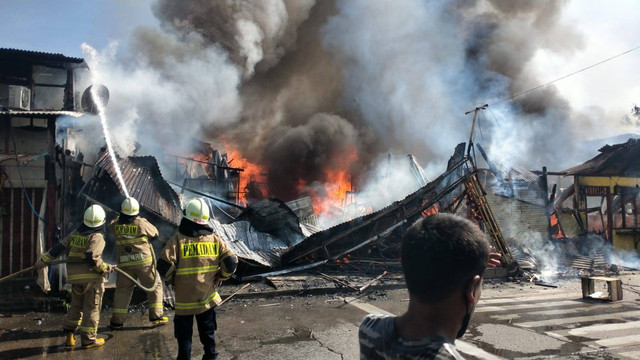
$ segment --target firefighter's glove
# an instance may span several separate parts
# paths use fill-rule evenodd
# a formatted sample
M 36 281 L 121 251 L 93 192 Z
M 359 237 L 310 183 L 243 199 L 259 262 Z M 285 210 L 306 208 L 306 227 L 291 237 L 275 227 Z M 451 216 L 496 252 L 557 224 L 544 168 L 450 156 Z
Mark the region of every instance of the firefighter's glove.
M 47 264 L 41 259 L 43 258 L 39 258 L 34 265 L 36 268 L 37 269 L 41 269 L 47 266 Z
M 106 269 L 104 270 L 108 273 L 110 273 L 114 272 L 117 266 L 115 265 L 107 265 Z

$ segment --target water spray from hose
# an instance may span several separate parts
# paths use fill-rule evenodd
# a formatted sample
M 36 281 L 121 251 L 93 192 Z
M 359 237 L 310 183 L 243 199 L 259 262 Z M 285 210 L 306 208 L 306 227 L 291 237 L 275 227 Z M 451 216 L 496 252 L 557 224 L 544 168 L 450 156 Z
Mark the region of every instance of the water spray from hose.
M 126 197 L 130 197 L 123 177 L 119 166 L 117 160 L 112 144 L 108 127 L 107 120 L 105 113 L 105 107 L 102 99 L 98 92 L 99 86 L 91 86 L 90 88 L 91 96 L 96 107 L 97 114 L 100 118 L 101 123 L 108 151 L 113 164 L 116 171 L 117 177 L 123 191 Z
M 105 103 L 108 98 L 108 91 L 105 86 L 96 84 L 89 87 L 82 96 L 82 105 L 84 110 L 99 115 L 108 152 L 116 172 L 117 177 L 121 187 L 126 197 L 130 197 L 120 168 L 116 156 L 111 140 L 105 110 Z M 98 53 L 94 48 L 84 42 L 81 47 L 83 51 L 95 65 L 92 70 L 92 77 L 96 79 L 100 61 Z

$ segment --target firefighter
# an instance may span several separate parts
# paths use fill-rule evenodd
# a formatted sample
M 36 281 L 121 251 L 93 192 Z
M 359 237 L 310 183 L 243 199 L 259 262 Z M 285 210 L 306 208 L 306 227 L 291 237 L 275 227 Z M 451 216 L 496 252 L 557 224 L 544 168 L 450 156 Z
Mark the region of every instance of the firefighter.
M 139 203 L 134 197 L 126 197 L 122 203 L 120 215 L 109 224 L 109 228 L 116 240 L 116 253 L 119 269 L 136 278 L 144 287 L 152 287 L 154 283 L 158 284 L 153 292 L 146 292 L 149 304 L 149 320 L 154 324 L 164 324 L 168 323 L 168 317 L 163 316 L 163 290 L 161 281 L 155 282 L 157 277 L 154 252 L 150 241 L 159 237 L 158 229 L 139 215 Z M 113 314 L 110 321 L 110 327 L 115 330 L 122 329 L 131 299 L 135 283 L 121 274 L 117 278 L 113 304 Z
M 158 261 L 158 270 L 167 282 L 175 285 L 175 306 L 174 335 L 178 342 L 178 360 L 190 359 L 193 329 L 193 318 L 195 314 L 200 340 L 204 347 L 203 359 L 216 359 L 218 354 L 215 348 L 214 332 L 217 328 L 215 307 L 222 301 L 216 287 L 232 275 L 237 268 L 238 260 L 236 256 L 219 235 L 213 233 L 213 229 L 209 225 L 209 209 L 203 199 L 197 197 L 186 204 L 178 231 L 166 244 Z
M 82 347 L 87 348 L 95 347 L 104 345 L 105 339 L 97 337 L 97 332 L 104 289 L 105 274 L 113 272 L 116 266 L 107 264 L 102 259 L 102 255 L 105 244 L 104 236 L 105 212 L 99 205 L 91 205 L 84 213 L 83 224 L 48 251 L 36 262 L 35 266 L 40 269 L 56 258 L 66 253 L 68 258 L 67 269 L 67 280 L 72 286 L 71 297 L 71 303 L 63 329 L 66 339 L 64 344 L 68 347 L 74 347 L 76 343 L 74 336 L 75 331 L 80 325 L 81 341 Z

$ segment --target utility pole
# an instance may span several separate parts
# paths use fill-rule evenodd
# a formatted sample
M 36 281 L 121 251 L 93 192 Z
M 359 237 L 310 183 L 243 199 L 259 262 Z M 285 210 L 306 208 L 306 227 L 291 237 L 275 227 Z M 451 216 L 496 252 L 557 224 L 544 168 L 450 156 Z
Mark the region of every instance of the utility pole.
M 477 107 L 473 110 L 472 110 L 465 112 L 465 116 L 471 113 L 472 112 L 474 113 L 471 130 L 467 149 L 467 156 L 469 156 L 472 145 L 472 141 L 476 122 L 477 121 L 477 117 L 479 110 L 483 110 L 487 108 L 489 104 L 484 104 L 484 105 Z

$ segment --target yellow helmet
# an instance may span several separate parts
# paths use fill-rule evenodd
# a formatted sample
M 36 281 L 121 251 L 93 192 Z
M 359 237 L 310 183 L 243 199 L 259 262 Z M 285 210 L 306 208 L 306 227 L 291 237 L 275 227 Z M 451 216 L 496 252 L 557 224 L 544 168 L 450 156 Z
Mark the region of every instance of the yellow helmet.
M 138 215 L 139 213 L 139 204 L 137 200 L 132 197 L 128 197 L 122 202 L 121 207 L 121 212 L 126 215 L 133 216 Z
M 105 212 L 101 206 L 94 204 L 87 208 L 84 213 L 83 223 L 87 226 L 91 228 L 96 228 L 104 224 L 106 219 L 106 215 Z
M 200 224 L 207 224 L 210 218 L 210 214 L 208 206 L 202 198 L 196 198 L 189 201 L 186 205 L 184 209 L 184 217 L 189 220 L 195 223 Z

